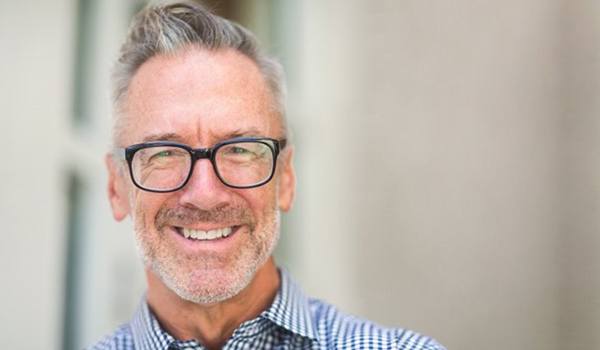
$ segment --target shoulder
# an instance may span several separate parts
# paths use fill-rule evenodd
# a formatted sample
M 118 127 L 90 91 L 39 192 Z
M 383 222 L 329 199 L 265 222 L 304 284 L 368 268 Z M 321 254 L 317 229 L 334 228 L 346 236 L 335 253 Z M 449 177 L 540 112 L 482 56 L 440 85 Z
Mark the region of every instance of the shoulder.
M 131 330 L 130 325 L 126 324 L 119 327 L 111 334 L 106 336 L 101 340 L 95 344 L 87 348 L 87 350 L 130 350 L 134 349 L 133 339 Z
M 360 349 L 403 350 L 445 350 L 445 348 L 433 339 L 410 330 L 399 328 L 389 328 L 381 326 L 373 322 L 343 313 L 333 306 L 317 299 L 309 299 L 309 303 L 320 341 L 326 349 Z

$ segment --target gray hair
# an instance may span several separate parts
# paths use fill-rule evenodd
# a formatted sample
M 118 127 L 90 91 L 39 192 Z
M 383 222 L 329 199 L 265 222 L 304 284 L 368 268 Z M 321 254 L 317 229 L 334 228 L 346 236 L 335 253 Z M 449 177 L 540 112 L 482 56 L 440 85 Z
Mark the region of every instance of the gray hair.
M 285 113 L 286 86 L 283 70 L 279 62 L 262 51 L 254 35 L 242 26 L 212 13 L 197 2 L 186 0 L 148 5 L 134 17 L 125 42 L 121 47 L 120 56 L 114 68 L 112 79 L 113 85 L 113 103 L 115 118 L 113 129 L 113 143 L 116 145 L 124 129 L 122 116 L 128 89 L 133 77 L 141 65 L 153 56 L 161 54 L 175 54 L 186 47 L 197 47 L 209 50 L 215 50 L 227 48 L 235 49 L 255 62 L 271 90 L 275 103 L 275 108 L 279 113 L 284 134 L 288 134 Z

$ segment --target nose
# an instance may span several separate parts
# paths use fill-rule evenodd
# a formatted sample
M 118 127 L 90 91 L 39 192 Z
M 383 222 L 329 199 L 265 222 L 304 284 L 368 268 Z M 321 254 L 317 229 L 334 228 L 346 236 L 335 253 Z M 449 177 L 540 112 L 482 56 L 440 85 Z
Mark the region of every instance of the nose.
M 181 189 L 182 193 L 179 200 L 182 205 L 194 206 L 199 209 L 206 210 L 210 210 L 222 206 L 230 201 L 231 194 L 229 188 L 224 185 L 217 176 L 210 160 L 206 159 L 200 159 L 195 163 L 193 171 L 189 180 L 185 187 Z

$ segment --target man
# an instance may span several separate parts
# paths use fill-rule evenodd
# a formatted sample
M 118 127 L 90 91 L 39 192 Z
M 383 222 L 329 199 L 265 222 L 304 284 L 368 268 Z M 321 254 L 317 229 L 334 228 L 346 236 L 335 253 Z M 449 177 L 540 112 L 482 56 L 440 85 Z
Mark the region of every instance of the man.
M 279 65 L 260 51 L 252 34 L 240 26 L 212 14 L 192 1 L 174 4 L 149 6 L 135 17 L 115 70 L 115 149 L 106 159 L 109 175 L 108 193 L 114 216 L 119 221 L 130 215 L 134 222 L 136 240 L 145 263 L 148 286 L 147 293 L 133 319 L 96 345 L 96 349 L 444 349 L 432 339 L 407 330 L 382 328 L 370 322 L 347 316 L 323 302 L 305 297 L 286 272 L 278 270 L 271 255 L 278 239 L 280 211 L 289 211 L 294 197 L 295 175 L 292 162 L 293 147 L 288 140 L 285 120 L 283 75 Z

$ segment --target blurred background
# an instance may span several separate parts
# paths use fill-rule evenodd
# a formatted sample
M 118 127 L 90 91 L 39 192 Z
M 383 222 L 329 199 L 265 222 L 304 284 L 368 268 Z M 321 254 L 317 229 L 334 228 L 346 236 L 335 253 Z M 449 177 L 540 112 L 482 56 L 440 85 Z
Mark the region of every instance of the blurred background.
M 431 335 L 451 349 L 518 349 L 533 350 L 600 349 L 600 98 L 600 2 L 593 0 L 374 0 L 219 0 L 207 2 L 219 13 L 240 22 L 257 33 L 267 50 L 282 60 L 289 79 L 289 119 L 295 134 L 298 186 L 296 207 L 284 218 L 282 240 L 276 256 L 308 292 L 351 312 L 389 326 L 407 327 Z M 44 0 L 16 1 L 0 0 L 0 117 L 4 148 L 0 165 L 0 220 L 3 233 L 0 245 L 0 345 L 13 349 L 81 349 L 129 319 L 145 288 L 130 223 L 114 223 L 105 194 L 106 176 L 102 157 L 109 147 L 110 122 L 109 73 L 131 16 L 145 4 L 140 0 Z

